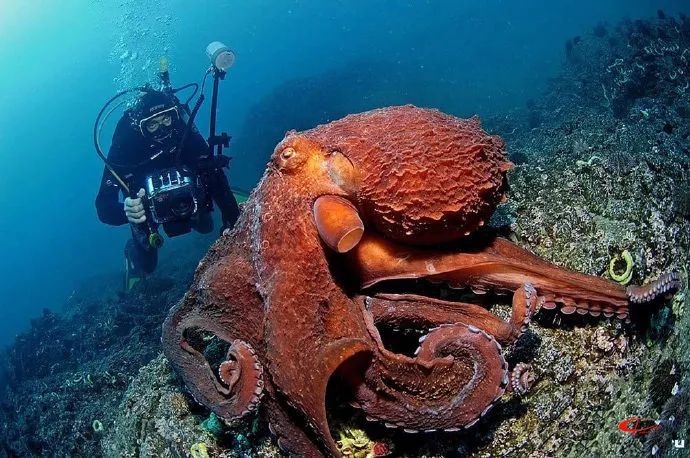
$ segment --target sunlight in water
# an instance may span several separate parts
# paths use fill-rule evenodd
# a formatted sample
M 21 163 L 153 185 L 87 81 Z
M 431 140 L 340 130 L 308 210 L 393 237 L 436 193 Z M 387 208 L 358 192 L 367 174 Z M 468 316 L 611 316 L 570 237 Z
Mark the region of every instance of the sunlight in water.
M 26 17 L 29 9 L 28 2 L 26 3 L 13 0 L 0 0 L 0 36 L 4 36 L 20 27 L 20 25 Z
M 29 1 L 9 0 L 0 0 L 0 51 L 3 46 L 8 46 L 8 39 L 17 34 L 29 32 L 41 33 L 41 21 L 56 14 L 56 7 L 60 6 L 63 13 L 68 7 L 59 2 L 53 2 L 46 0 L 33 0 Z

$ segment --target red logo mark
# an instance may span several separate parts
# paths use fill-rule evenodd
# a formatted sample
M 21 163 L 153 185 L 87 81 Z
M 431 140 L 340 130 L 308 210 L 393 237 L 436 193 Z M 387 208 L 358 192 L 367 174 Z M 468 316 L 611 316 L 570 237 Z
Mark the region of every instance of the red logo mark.
M 635 417 L 631 417 L 620 422 L 618 425 L 619 430 L 633 435 L 634 436 L 643 436 L 661 427 L 654 419 Z

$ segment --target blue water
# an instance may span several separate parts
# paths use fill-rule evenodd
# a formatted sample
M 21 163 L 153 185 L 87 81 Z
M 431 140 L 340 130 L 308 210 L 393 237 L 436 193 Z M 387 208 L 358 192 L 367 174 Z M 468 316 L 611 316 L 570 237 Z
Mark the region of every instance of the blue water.
M 155 75 L 160 55 L 167 55 L 171 62 L 171 76 L 175 85 L 199 80 L 208 64 L 203 52 L 208 42 L 220 39 L 235 50 L 238 60 L 221 87 L 218 125 L 235 136 L 230 174 L 232 184 L 251 189 L 281 133 L 292 127 L 305 128 L 352 111 L 405 102 L 438 107 L 458 115 L 507 114 L 538 94 L 562 62 L 565 39 L 591 29 L 597 22 L 653 16 L 660 7 L 670 14 L 690 9 L 687 1 L 577 0 L 556 1 L 321 1 L 138 1 L 36 0 L 0 2 L 0 211 L 3 231 L 0 240 L 0 344 L 5 344 L 44 308 L 59 309 L 78 284 L 91 277 L 119 271 L 128 228 L 105 226 L 98 221 L 93 203 L 103 168 L 92 147 L 91 132 L 94 119 L 103 102 L 119 89 L 144 83 Z M 207 133 L 208 104 L 201 111 L 198 124 Z M 103 138 L 109 144 L 110 130 Z M 172 239 L 170 246 L 184 242 Z

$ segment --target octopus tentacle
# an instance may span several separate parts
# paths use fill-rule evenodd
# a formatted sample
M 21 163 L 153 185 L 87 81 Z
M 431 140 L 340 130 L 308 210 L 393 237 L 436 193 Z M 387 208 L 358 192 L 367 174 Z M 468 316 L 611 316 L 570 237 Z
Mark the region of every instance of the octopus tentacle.
M 532 386 L 535 380 L 535 376 L 532 371 L 531 365 L 524 363 L 518 363 L 513 369 L 511 373 L 509 388 L 514 393 L 521 395 L 527 393 Z
M 355 391 L 356 404 L 364 410 L 368 418 L 384 422 L 387 427 L 402 427 L 406 432 L 443 430 L 456 430 L 473 426 L 504 393 L 509 380 L 507 364 L 500 352 L 500 345 L 490 335 L 474 326 L 458 323 L 441 326 L 432 330 L 423 340 L 415 359 L 386 352 L 367 369 L 364 382 Z
M 165 354 L 185 383 L 190 393 L 196 401 L 209 407 L 226 422 L 231 422 L 256 409 L 261 394 L 263 370 L 255 353 L 260 334 L 261 303 L 256 301 L 253 288 L 245 279 L 253 277 L 251 267 L 246 260 L 245 245 L 236 245 L 237 250 L 229 256 L 219 259 L 213 264 L 204 263 L 197 274 L 196 285 L 170 312 L 163 325 L 162 341 Z M 193 347 L 187 339 L 189 331 L 203 331 L 212 333 L 219 339 L 229 344 L 227 360 L 220 365 L 218 373 L 214 372 L 202 353 Z M 222 303 L 228 315 L 223 317 L 212 309 Z M 233 314 L 245 311 L 248 316 L 242 320 L 233 319 Z M 218 256 L 212 251 L 206 258 Z
M 386 280 L 423 278 L 445 282 L 454 287 L 469 286 L 484 289 L 506 289 L 514 291 L 527 283 L 531 283 L 540 295 L 553 294 L 554 302 L 562 301 L 566 306 L 587 307 L 593 304 L 600 304 L 616 312 L 627 312 L 628 300 L 624 287 L 602 278 L 586 275 L 556 266 L 541 259 L 507 240 L 496 237 L 486 242 L 479 248 L 466 251 L 442 251 L 413 248 L 394 243 L 373 234 L 366 234 L 348 258 L 360 275 L 362 287 L 369 287 Z
M 224 330 L 210 322 L 191 313 L 183 301 L 172 309 L 163 326 L 163 334 L 162 338 L 166 355 L 184 381 L 194 399 L 201 404 L 211 407 L 214 412 L 226 422 L 230 422 L 239 418 L 256 409 L 263 384 L 261 379 L 262 369 L 250 345 L 243 341 L 229 339 Z M 219 368 L 219 378 L 215 375 L 204 356 L 187 341 L 185 334 L 187 330 L 192 328 L 213 332 L 219 337 L 232 343 L 227 356 L 229 360 L 222 363 Z
M 461 323 L 479 328 L 491 335 L 502 345 L 508 345 L 514 341 L 517 334 L 515 328 L 509 323 L 497 317 L 481 306 L 475 304 L 460 302 L 453 302 L 421 296 L 409 295 L 382 294 L 375 297 L 367 297 L 365 302 L 376 323 L 399 328 L 427 328 L 436 327 L 446 324 Z
M 306 432 L 304 428 L 297 424 L 299 418 L 288 413 L 288 407 L 278 399 L 281 399 L 272 383 L 267 380 L 265 388 L 266 394 L 265 404 L 269 430 L 274 437 L 280 449 L 289 454 L 294 454 L 306 458 L 321 458 L 325 455 L 319 450 L 317 443 Z
M 404 328 L 418 328 L 439 326 L 445 324 L 461 323 L 479 328 L 491 335 L 502 345 L 512 344 L 526 329 L 532 317 L 538 308 L 538 297 L 534 288 L 530 285 L 526 285 L 514 292 L 513 299 L 511 320 L 507 322 L 499 318 L 481 306 L 469 303 L 448 301 L 410 294 L 380 294 L 374 297 L 368 297 L 364 299 L 366 308 L 372 315 L 376 324 L 384 324 L 390 326 Z
M 432 281 L 446 282 L 452 287 L 470 287 L 482 289 L 515 290 L 529 282 L 536 290 L 539 297 L 539 307 L 554 309 L 560 304 L 562 313 L 569 314 L 573 313 L 612 316 L 622 319 L 628 318 L 630 304 L 640 305 L 676 291 L 681 286 L 677 273 L 669 273 L 649 285 L 641 287 L 629 286 L 628 288 L 603 278 L 578 273 L 549 263 L 508 241 L 498 237 L 488 240 L 478 249 L 463 251 L 442 251 L 404 246 L 384 239 L 374 234 L 366 234 L 348 257 L 349 261 L 360 274 L 360 282 L 365 289 L 386 280 L 426 278 Z
M 538 295 L 536 290 L 529 282 L 515 291 L 513 298 L 513 304 L 510 322 L 511 326 L 514 331 L 514 341 L 527 330 L 529 324 L 533 316 L 537 311 L 539 307 Z
M 648 284 L 641 286 L 629 286 L 626 290 L 630 303 L 638 304 L 651 302 L 663 297 L 674 294 L 682 287 L 680 276 L 677 272 L 670 272 L 663 275 L 656 280 Z
M 234 340 L 229 348 L 226 361 L 220 364 L 218 371 L 221 379 L 235 397 L 235 410 L 239 412 L 235 417 L 240 417 L 256 409 L 263 393 L 264 383 L 262 378 L 263 369 L 252 347 L 244 341 Z

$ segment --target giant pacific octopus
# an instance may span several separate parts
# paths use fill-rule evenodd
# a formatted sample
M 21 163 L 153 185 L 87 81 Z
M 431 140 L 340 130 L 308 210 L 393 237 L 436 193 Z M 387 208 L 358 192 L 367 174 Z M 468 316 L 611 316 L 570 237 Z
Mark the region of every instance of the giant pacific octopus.
M 234 229 L 215 243 L 198 268 L 190 291 L 171 311 L 163 330 L 164 351 L 195 399 L 229 423 L 263 406 L 270 429 L 283 450 L 305 457 L 339 456 L 327 422 L 326 395 L 329 382 L 335 379 L 353 406 L 363 410 L 367 418 L 410 432 L 443 430 L 454 431 L 473 426 L 507 390 L 525 391 L 530 381 L 522 363 L 510 371 L 501 347 L 515 342 L 538 310 L 560 307 L 560 312 L 622 318 L 679 289 L 679 276 L 672 272 L 643 287 L 625 287 L 602 278 L 581 274 L 550 264 L 505 239 L 491 234 L 486 223 L 506 193 L 506 172 L 511 168 L 502 139 L 484 133 L 477 118 L 463 120 L 431 109 L 403 106 L 379 109 L 347 117 L 303 132 L 289 131 L 273 153 L 264 176 L 248 200 Z M 492 290 L 513 292 L 510 321 L 499 319 L 481 305 L 439 298 L 413 286 L 427 281 L 480 292 Z M 413 328 L 423 332 L 416 353 L 398 351 L 383 343 L 379 327 Z M 230 347 L 221 362 L 210 364 L 194 338 L 203 332 L 211 333 Z

